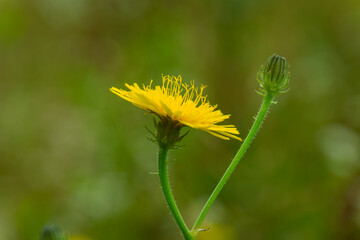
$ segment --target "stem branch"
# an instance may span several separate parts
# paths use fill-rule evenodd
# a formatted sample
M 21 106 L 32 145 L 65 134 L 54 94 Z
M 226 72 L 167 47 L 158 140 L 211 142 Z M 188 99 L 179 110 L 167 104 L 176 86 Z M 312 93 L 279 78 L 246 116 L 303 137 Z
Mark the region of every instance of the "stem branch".
M 232 161 L 224 174 L 207 201 L 197 219 L 193 227 L 192 232 L 195 232 L 201 225 L 209 209 L 230 177 L 239 162 L 249 147 L 252 141 L 256 135 L 267 113 L 272 102 L 274 95 L 266 93 L 261 106 L 253 124 L 248 134 L 240 148 Z
M 161 185 L 165 199 L 172 214 L 185 239 L 186 240 L 192 240 L 194 239 L 183 219 L 177 206 L 172 193 L 169 182 L 167 166 L 167 155 L 168 149 L 166 146 L 162 146 L 160 145 L 159 149 L 158 160 L 158 164 L 159 176 Z

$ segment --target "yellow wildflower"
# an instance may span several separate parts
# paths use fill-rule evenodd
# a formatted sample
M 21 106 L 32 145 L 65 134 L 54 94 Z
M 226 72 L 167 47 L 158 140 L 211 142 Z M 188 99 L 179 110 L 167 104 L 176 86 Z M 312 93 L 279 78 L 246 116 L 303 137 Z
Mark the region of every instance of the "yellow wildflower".
M 109 90 L 122 98 L 132 103 L 136 106 L 157 115 L 162 119 L 168 118 L 176 123 L 205 131 L 220 138 L 229 140 L 229 137 L 240 140 L 240 138 L 236 136 L 239 132 L 234 125 L 216 125 L 219 123 L 230 117 L 230 115 L 224 115 L 220 110 L 216 110 L 217 105 L 210 105 L 206 95 L 203 95 L 203 91 L 206 86 L 202 85 L 198 88 L 194 86 L 193 80 L 190 85 L 183 83 L 180 75 L 177 77 L 167 75 L 169 76 L 162 76 L 162 86 L 158 86 L 152 87 L 152 80 L 148 86 L 143 85 L 142 89 L 135 82 L 133 85 L 125 84 L 129 91 L 113 87 Z

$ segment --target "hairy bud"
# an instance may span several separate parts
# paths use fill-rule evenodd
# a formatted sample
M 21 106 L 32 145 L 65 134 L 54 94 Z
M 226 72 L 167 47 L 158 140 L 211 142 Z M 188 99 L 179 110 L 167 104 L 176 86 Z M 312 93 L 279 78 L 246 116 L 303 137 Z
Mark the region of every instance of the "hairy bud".
M 275 54 L 269 57 L 265 65 L 261 67 L 260 71 L 258 72 L 257 79 L 260 84 L 260 90 L 261 94 L 268 94 L 277 95 L 286 92 L 288 85 L 290 77 L 289 65 L 287 59 Z

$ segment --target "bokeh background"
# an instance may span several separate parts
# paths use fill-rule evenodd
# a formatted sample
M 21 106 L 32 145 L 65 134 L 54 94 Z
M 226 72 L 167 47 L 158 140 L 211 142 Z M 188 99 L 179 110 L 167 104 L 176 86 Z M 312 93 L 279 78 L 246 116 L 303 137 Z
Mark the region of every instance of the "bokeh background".
M 259 134 L 206 218 L 204 228 L 211 228 L 198 239 L 217 240 L 279 240 L 360 239 L 360 4 L 358 0 L 329 1 L 243 0 L 180 1 L 120 0 L 0 0 L 0 240 L 36 240 L 43 224 L 54 223 L 63 227 L 73 239 L 107 240 L 182 239 L 165 205 L 157 177 L 149 173 L 156 172 L 157 147 L 145 138 L 150 136 L 144 127 L 153 129 L 151 117 L 108 91 L 110 86 L 123 87 L 125 83 L 161 83 L 161 74 L 182 75 L 184 80 L 208 85 L 206 91 L 211 102 L 218 105 L 223 112 L 233 114 L 228 124 L 234 123 L 245 138 L 262 98 L 254 92 L 258 87 L 255 76 L 260 66 L 273 52 L 287 57 L 291 65 L 292 78 L 289 92 L 279 97 Z M 192 130 L 184 141 L 185 148 L 171 152 L 171 180 L 177 202 L 188 224 L 192 224 L 204 203 L 241 144 L 235 140 L 225 141 L 200 131 Z

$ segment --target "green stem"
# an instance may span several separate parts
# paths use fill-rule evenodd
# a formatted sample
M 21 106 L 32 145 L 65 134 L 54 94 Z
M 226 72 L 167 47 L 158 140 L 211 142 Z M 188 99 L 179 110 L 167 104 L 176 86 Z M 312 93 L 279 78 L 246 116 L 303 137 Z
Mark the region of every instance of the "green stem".
M 229 166 L 216 187 L 209 198 L 198 217 L 198 218 L 193 227 L 192 232 L 196 232 L 201 225 L 209 209 L 232 174 L 240 160 L 243 156 L 250 145 L 256 134 L 261 126 L 264 119 L 272 102 L 273 95 L 269 94 L 265 94 L 263 101 L 258 113 L 252 126 L 248 134 L 240 148 Z
M 186 240 L 192 240 L 194 239 L 188 228 L 185 223 L 182 217 L 174 199 L 170 186 L 168 177 L 167 162 L 167 155 L 168 149 L 166 146 L 162 146 L 160 145 L 159 149 L 158 160 L 158 164 L 159 176 L 161 185 L 165 199 L 172 214 L 185 239 Z

